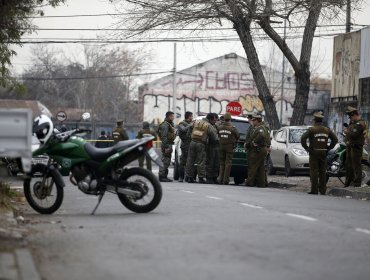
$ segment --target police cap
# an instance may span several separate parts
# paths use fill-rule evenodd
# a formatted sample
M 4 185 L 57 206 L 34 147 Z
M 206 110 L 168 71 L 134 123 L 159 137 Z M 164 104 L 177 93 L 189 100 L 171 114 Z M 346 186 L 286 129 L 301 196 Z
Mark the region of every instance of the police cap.
M 323 119 L 324 117 L 323 113 L 320 111 L 316 112 L 313 114 L 313 116 L 316 120 L 317 119 Z
M 227 112 L 227 113 L 224 114 L 224 120 L 225 120 L 228 121 L 226 120 L 231 120 L 231 114 Z
M 358 109 L 354 107 L 350 106 L 347 106 L 346 113 L 346 114 L 351 115 L 352 115 L 358 112 Z
M 252 121 L 255 120 L 262 120 L 262 115 L 258 114 L 253 114 L 251 119 Z

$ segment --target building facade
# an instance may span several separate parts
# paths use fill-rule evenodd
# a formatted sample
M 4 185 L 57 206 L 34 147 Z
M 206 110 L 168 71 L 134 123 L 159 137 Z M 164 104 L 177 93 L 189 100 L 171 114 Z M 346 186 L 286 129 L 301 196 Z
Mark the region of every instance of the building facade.
M 334 38 L 333 67 L 331 101 L 329 113 L 329 125 L 337 132 L 341 132 L 343 128 L 343 123 L 348 123 L 348 118 L 344 111 L 347 106 L 352 106 L 360 109 L 362 117 L 368 121 L 370 120 L 370 27 L 361 30 L 340 35 Z
M 247 59 L 232 53 L 219 57 L 215 58 L 176 73 L 176 115 L 178 119 L 182 119 L 186 111 L 191 111 L 197 114 L 212 112 L 221 114 L 225 113 L 227 104 L 232 101 L 237 101 L 243 106 L 243 114 L 256 113 L 256 112 L 264 114 L 264 109 L 261 101 L 258 97 L 258 91 L 253 78 Z M 139 99 L 142 105 L 142 119 L 154 123 L 159 123 L 163 120 L 165 112 L 173 109 L 173 75 L 169 75 L 144 85 L 139 88 Z M 284 89 L 282 92 L 282 73 L 273 69 L 267 67 L 263 67 L 264 74 L 274 100 L 276 104 L 276 109 L 279 117 L 282 121 L 282 125 L 289 125 L 293 110 L 292 107 L 295 97 L 295 85 L 294 78 L 286 74 L 284 78 Z M 309 98 L 307 117 L 307 123 L 310 122 L 313 111 L 318 110 L 328 111 L 330 92 L 326 90 L 322 90 L 312 87 Z

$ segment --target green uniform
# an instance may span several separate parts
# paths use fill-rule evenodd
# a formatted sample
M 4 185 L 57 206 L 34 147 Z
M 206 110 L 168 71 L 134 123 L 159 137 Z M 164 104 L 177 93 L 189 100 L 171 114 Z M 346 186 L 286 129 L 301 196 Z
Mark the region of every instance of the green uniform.
M 262 126 L 264 129 L 265 130 L 266 146 L 269 149 L 271 145 L 271 143 L 270 130 L 268 125 L 264 122 L 262 122 Z M 267 173 L 267 163 L 269 159 L 270 154 L 268 153 L 265 160 L 264 164 L 265 168 L 265 184 L 266 188 L 268 186 Z
M 158 130 L 158 134 L 161 140 L 161 145 L 162 157 L 163 167 L 160 167 L 159 174 L 160 179 L 163 178 L 167 178 L 168 172 L 168 166 L 169 168 L 171 162 L 172 146 L 174 144 L 175 136 L 175 130 L 174 125 L 172 121 L 165 119 L 159 126 Z
M 363 152 L 363 148 L 365 141 L 365 136 L 367 129 L 367 121 L 361 119 L 357 121 L 351 121 L 349 125 L 345 140 L 347 145 L 346 152 L 346 176 L 345 187 L 348 187 L 352 182 L 354 187 L 360 187 L 362 180 L 362 168 L 361 161 Z
M 139 139 L 146 137 L 152 136 L 156 137 L 156 135 L 155 131 L 148 128 L 142 128 L 138 133 L 136 138 Z M 144 158 L 146 161 L 146 168 L 151 171 L 152 169 L 152 164 L 150 156 L 146 155 L 139 158 L 139 166 L 142 167 L 144 166 Z
M 211 141 L 217 139 L 217 135 L 214 129 L 208 119 L 204 118 L 204 119 L 195 121 L 192 126 L 191 139 L 192 139 L 189 148 L 188 156 L 186 166 L 186 175 L 190 180 L 194 180 L 195 176 L 195 168 L 197 171 L 198 177 L 203 180 L 206 174 L 205 169 L 206 154 L 205 147 L 207 142 L 211 139 Z
M 320 122 L 316 122 L 312 127 L 308 128 L 306 132 L 301 136 L 301 143 L 304 149 L 309 152 L 310 181 L 311 181 L 311 193 L 316 194 L 320 191 L 321 195 L 326 193 L 326 181 L 327 159 L 326 160 L 327 151 L 332 149 L 337 144 L 338 140 L 336 136 L 330 128 L 326 127 Z M 328 146 L 328 141 L 330 138 L 330 146 Z M 309 147 L 307 144 L 307 138 L 309 141 Z
M 265 169 L 264 164 L 267 153 L 266 132 L 264 127 L 262 123 L 261 123 L 254 128 L 250 136 L 250 140 L 246 144 L 249 152 L 248 156 L 249 160 L 248 165 L 248 177 L 246 183 L 247 186 L 253 186 L 257 185 L 259 187 L 265 187 Z
M 179 137 L 181 140 L 181 144 L 180 149 L 181 147 L 181 153 L 179 169 L 179 181 L 183 180 L 185 176 L 185 168 L 188 155 L 188 152 L 191 140 L 191 135 L 189 132 L 190 128 L 191 130 L 192 123 L 186 120 L 182 120 L 184 121 L 180 122 L 177 128 L 177 133 Z
M 207 183 L 217 183 L 217 177 L 219 173 L 219 141 L 217 134 L 218 134 L 216 125 L 212 125 L 213 132 L 217 137 L 217 138 L 213 139 L 209 139 L 209 140 L 206 146 L 206 175 Z
M 115 143 L 119 142 L 120 141 L 128 140 L 129 138 L 127 134 L 127 133 L 123 127 L 124 126 L 118 126 L 113 130 L 112 135 L 113 139 Z
M 233 154 L 234 148 L 240 136 L 238 130 L 232 125 L 230 121 L 225 121 L 219 128 L 218 132 L 220 141 L 220 168 L 218 180 L 219 184 L 228 184 L 231 170 Z
M 253 125 L 250 125 L 246 132 L 246 137 L 245 144 L 244 144 L 247 155 L 247 174 L 249 174 L 250 170 L 250 166 L 249 161 L 250 163 L 250 157 L 252 153 L 253 147 L 251 139 L 251 137 L 253 133 L 254 129 Z

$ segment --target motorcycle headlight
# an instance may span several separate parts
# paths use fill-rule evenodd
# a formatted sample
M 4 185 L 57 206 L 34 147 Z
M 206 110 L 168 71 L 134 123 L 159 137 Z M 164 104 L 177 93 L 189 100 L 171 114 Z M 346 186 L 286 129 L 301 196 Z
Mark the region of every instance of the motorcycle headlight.
M 330 171 L 335 172 L 337 172 L 339 170 L 339 166 L 340 166 L 338 162 L 336 161 L 332 162 L 332 163 L 330 167 Z
M 309 154 L 305 151 L 307 150 L 302 149 L 294 148 L 292 150 L 295 155 L 300 156 L 306 156 Z

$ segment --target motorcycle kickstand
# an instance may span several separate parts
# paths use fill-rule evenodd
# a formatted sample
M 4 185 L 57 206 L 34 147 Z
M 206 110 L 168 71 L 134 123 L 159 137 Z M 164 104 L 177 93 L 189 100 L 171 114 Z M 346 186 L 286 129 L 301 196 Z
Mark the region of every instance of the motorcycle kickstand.
M 95 213 L 95 212 L 99 206 L 105 193 L 106 192 L 103 192 L 99 194 L 98 201 L 97 205 L 96 205 L 91 214 L 92 215 L 96 214 Z

